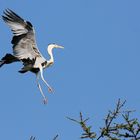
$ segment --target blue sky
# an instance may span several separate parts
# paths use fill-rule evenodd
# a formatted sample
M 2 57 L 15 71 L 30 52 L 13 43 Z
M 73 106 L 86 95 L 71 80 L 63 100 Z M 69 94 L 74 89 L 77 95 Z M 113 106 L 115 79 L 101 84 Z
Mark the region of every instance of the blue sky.
M 46 50 L 48 43 L 55 43 L 65 46 L 64 50 L 54 50 L 55 64 L 44 72 L 44 76 L 54 89 L 55 93 L 53 94 L 49 94 L 46 86 L 42 83 L 43 90 L 48 98 L 48 103 L 46 106 L 42 104 L 42 98 L 36 85 L 35 74 L 29 73 L 23 75 L 17 72 L 23 66 L 19 63 L 5 66 L 0 69 L 0 83 L 1 87 L 0 98 L 0 138 L 6 140 L 10 139 L 19 140 L 27 140 L 31 135 L 35 136 L 38 140 L 52 139 L 57 134 L 59 134 L 59 139 L 77 140 L 80 136 L 80 128 L 75 124 L 66 119 L 66 115 L 73 118 L 78 117 L 80 110 L 84 113 L 85 117 L 90 116 L 94 131 L 98 131 L 98 127 L 103 126 L 103 119 L 109 109 L 112 109 L 119 98 L 123 100 L 127 100 L 126 108 L 137 109 L 136 116 L 140 111 L 139 105 L 140 95 L 140 17 L 140 0 L 119 0 L 115 1 L 111 0 L 62 0 L 30 1 L 24 0 L 24 2 L 20 1 L 1 0 L 0 9 L 1 16 L 4 9 L 9 8 L 13 10 L 25 19 L 30 21 L 33 24 L 36 31 L 36 38 L 38 46 L 43 55 L 48 58 Z M 10 44 L 12 32 L 1 19 L 0 26 L 1 37 L 0 40 L 0 56 L 3 57 L 8 52 L 12 52 L 12 45 Z

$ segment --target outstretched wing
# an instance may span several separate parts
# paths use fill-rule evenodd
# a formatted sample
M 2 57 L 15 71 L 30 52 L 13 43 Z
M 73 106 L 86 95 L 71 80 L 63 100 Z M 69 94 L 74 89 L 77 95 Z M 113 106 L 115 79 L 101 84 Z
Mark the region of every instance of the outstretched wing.
M 41 63 L 45 61 L 45 59 L 41 54 L 38 49 L 36 45 L 35 37 L 35 33 L 32 24 L 28 21 L 23 20 L 23 19 L 11 10 L 9 9 L 8 9 L 4 11 L 4 15 L 2 17 L 3 19 L 9 26 L 14 35 L 12 40 L 11 42 L 13 45 L 13 52 L 14 56 L 18 58 L 18 59 L 23 61 L 24 63 L 24 60 L 36 60 L 38 57 Z

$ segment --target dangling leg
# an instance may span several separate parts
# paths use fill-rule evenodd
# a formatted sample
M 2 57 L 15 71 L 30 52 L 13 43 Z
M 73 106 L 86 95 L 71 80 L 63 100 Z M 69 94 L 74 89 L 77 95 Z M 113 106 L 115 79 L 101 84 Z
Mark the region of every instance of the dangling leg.
M 39 71 L 36 75 L 37 80 L 36 78 L 37 81 L 37 85 L 43 98 L 44 104 L 48 103 L 47 102 L 47 98 L 45 96 L 39 83 Z
M 52 88 L 51 87 L 45 80 L 43 76 L 43 71 L 42 66 L 40 66 L 40 70 L 41 78 L 46 85 L 47 85 L 48 89 L 49 92 L 53 92 Z

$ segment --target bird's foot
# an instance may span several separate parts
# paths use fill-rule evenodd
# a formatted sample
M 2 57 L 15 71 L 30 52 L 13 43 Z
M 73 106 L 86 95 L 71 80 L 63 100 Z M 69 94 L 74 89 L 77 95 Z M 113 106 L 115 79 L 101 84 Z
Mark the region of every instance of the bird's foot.
M 48 102 L 47 98 L 44 98 L 43 101 L 44 104 L 47 104 Z
M 49 86 L 48 91 L 51 93 L 53 93 L 53 89 L 50 87 Z

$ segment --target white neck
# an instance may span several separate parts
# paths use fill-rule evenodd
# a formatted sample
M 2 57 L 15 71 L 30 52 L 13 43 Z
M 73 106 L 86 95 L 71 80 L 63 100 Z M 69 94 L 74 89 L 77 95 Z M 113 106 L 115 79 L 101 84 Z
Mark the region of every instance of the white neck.
M 48 49 L 48 53 L 50 57 L 49 61 L 48 59 L 48 64 L 53 64 L 54 62 L 54 58 L 52 52 L 53 46 L 49 46 Z

